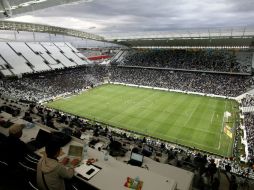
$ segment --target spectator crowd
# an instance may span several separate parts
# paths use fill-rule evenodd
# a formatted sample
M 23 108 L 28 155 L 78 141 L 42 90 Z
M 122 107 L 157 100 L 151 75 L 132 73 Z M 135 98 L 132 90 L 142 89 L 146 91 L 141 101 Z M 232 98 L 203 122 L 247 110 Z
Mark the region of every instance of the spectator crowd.
M 99 83 L 103 82 L 103 78 L 107 73 L 106 68 L 97 66 L 82 66 L 82 67 L 63 69 L 65 70 L 57 70 L 49 72 L 38 74 L 34 74 L 15 79 L 11 78 L 3 78 L 0 83 L 1 94 L 6 97 L 10 97 L 15 99 L 19 99 L 36 102 L 58 96 L 59 95 L 67 93 L 73 93 L 78 92 L 89 86 L 92 86 Z
M 247 107 L 254 106 L 254 99 L 253 95 L 251 95 L 247 94 L 241 101 L 243 102 L 241 102 L 243 107 Z
M 149 67 L 174 68 L 177 69 L 198 70 L 211 71 L 232 72 L 250 73 L 251 69 L 252 53 L 250 52 L 236 52 L 224 50 L 141 50 L 143 51 L 136 50 L 132 50 L 127 53 L 121 61 L 121 65 Z
M 111 81 L 115 82 L 119 82 L 132 84 L 149 86 L 165 88 L 186 91 L 190 91 L 211 94 L 221 95 L 234 97 L 239 95 L 243 93 L 251 86 L 253 82 L 251 76 L 245 76 L 222 74 L 217 74 L 194 72 L 172 71 L 166 70 L 148 69 L 138 68 L 120 67 L 116 67 L 111 69 Z
M 246 138 L 248 145 L 248 149 L 249 157 L 248 159 L 252 161 L 254 164 L 254 112 L 250 112 L 252 111 L 248 112 L 244 112 L 243 115 L 244 116 L 243 123 L 244 127 L 245 125 L 246 134 Z M 242 99 L 242 106 L 245 107 L 249 107 L 254 106 L 254 96 L 252 95 L 246 95 L 246 97 Z
M 66 94 L 76 93 L 88 87 L 104 82 L 105 78 L 110 80 L 113 82 L 117 82 L 148 86 L 165 88 L 177 90 L 197 92 L 201 93 L 221 95 L 235 97 L 245 92 L 253 83 L 252 76 L 209 73 L 178 71 L 174 71 L 159 69 L 153 69 L 135 68 L 116 66 L 103 66 L 95 65 L 93 66 L 85 66 L 53 71 L 44 73 L 32 74 L 18 78 L 4 78 L 0 79 L 0 92 L 2 96 L 9 97 L 16 99 L 36 102 L 49 99 L 56 96 Z
M 248 145 L 249 159 L 252 159 L 254 163 L 254 113 L 250 112 L 248 113 L 244 113 L 244 124 L 246 132 L 246 138 Z

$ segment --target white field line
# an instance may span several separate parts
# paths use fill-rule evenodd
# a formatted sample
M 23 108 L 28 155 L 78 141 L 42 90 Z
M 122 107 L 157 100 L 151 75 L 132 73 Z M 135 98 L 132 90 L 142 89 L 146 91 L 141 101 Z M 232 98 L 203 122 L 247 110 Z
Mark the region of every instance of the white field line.
M 199 105 L 196 105 L 194 110 L 193 108 L 190 115 L 189 113 L 189 116 L 187 120 L 185 121 L 184 126 L 184 128 L 192 117 L 193 114 L 196 110 L 198 106 Z
M 223 116 L 222 125 L 220 133 L 219 145 L 217 149 L 219 150 L 221 145 L 221 137 L 223 132 L 224 122 L 224 114 Z M 226 99 L 226 103 L 224 107 L 224 112 L 222 113 L 225 113 L 226 109 L 226 107 L 228 102 Z
M 213 112 L 213 114 L 211 118 L 211 125 L 213 123 L 214 113 L 216 112 Z

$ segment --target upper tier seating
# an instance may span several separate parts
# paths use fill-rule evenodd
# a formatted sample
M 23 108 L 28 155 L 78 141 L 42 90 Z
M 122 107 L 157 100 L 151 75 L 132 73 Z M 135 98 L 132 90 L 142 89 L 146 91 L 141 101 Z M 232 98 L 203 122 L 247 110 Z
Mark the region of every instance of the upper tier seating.
M 60 62 L 66 67 L 78 66 L 77 65 L 72 59 L 72 61 L 66 57 L 63 53 L 63 52 L 60 51 L 58 47 L 56 47 L 54 43 L 48 42 L 42 42 L 41 44 L 44 48 L 48 50 L 51 55 L 57 62 Z
M 28 43 L 20 42 L 0 42 L 0 70 L 1 74 L 5 76 L 20 75 L 26 73 L 30 73 L 46 71 L 68 67 L 73 67 L 75 66 L 89 64 L 90 62 L 85 57 L 85 56 L 78 52 L 78 50 L 73 47 L 70 43 L 58 42 L 57 43 L 45 42 L 41 43 L 37 42 L 26 42 Z
M 218 72 L 226 72 L 247 73 L 251 73 L 251 68 L 253 52 L 238 52 L 223 50 L 141 50 L 134 50 L 130 51 L 126 51 L 127 54 L 121 56 L 117 61 L 122 65 L 129 66 L 152 67 L 171 68 L 175 69 L 196 70 Z
M 43 58 L 39 55 L 32 51 L 25 43 L 21 42 L 11 42 L 9 43 L 8 43 L 13 49 L 16 53 L 19 53 L 24 56 L 24 58 L 28 60 L 32 67 L 34 71 L 41 71 L 50 70 L 50 67 L 45 63 Z
M 1 42 L 0 43 L 0 54 L 2 58 L 6 63 L 6 69 L 7 67 L 9 71 L 15 75 L 18 75 L 24 73 L 33 72 L 33 69 L 26 63 L 28 63 L 24 57 L 23 55 L 19 54 L 12 49 L 8 44 L 9 43 Z M 3 74 L 5 74 L 4 72 Z

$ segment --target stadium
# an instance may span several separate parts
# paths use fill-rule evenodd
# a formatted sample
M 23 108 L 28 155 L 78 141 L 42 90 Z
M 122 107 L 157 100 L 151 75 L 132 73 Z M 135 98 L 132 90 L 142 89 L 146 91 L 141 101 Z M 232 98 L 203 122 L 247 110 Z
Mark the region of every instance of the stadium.
M 137 5 L 145 3 L 140 0 L 133 4 L 127 1 L 120 3 L 112 0 L 111 6 L 98 0 L 90 0 L 80 1 L 76 0 L 60 1 L 38 0 L 34 1 L 20 0 L 1 0 L 0 5 L 0 166 L 0 189 L 25 189 L 39 190 L 60 189 L 74 190 L 89 189 L 116 190 L 141 189 L 147 190 L 162 189 L 199 190 L 230 189 L 254 189 L 254 129 L 253 125 L 254 111 L 253 71 L 254 65 L 254 26 L 252 21 L 242 26 L 218 25 L 202 25 L 202 18 L 196 27 L 166 27 L 162 24 L 163 16 Z M 73 170 L 70 178 L 65 174 L 52 180 L 50 174 L 44 173 L 42 167 L 45 158 L 67 171 Z M 60 148 L 57 156 L 51 155 L 49 146 L 52 142 Z M 135 10 L 134 21 L 129 20 L 133 9 Z M 172 13 L 172 21 L 180 19 Z M 174 4 L 163 2 L 166 7 Z M 11 178 L 17 179 L 17 183 L 12 183 Z M 161 15 L 164 10 L 161 4 Z M 114 12 L 117 8 L 120 13 Z M 65 20 L 68 15 L 70 20 Z

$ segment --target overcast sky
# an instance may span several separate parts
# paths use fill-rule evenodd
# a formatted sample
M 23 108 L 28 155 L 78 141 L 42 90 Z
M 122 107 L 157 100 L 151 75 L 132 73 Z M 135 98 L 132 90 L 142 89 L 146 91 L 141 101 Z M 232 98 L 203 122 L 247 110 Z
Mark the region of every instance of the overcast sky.
M 141 32 L 146 31 L 166 31 L 175 29 L 196 28 L 206 28 L 239 26 L 243 27 L 248 26 L 254 26 L 254 0 L 94 0 L 93 2 L 59 6 L 29 13 L 18 17 L 12 18 L 9 20 L 46 24 L 76 29 L 98 34 L 109 33 Z

